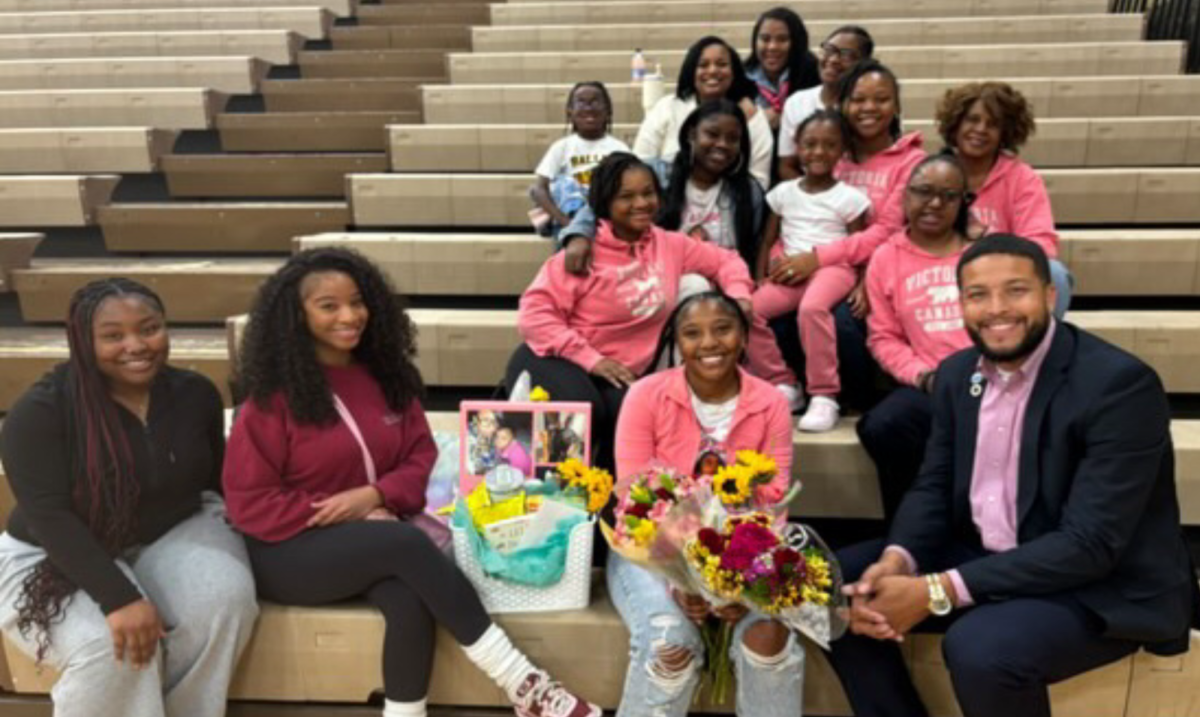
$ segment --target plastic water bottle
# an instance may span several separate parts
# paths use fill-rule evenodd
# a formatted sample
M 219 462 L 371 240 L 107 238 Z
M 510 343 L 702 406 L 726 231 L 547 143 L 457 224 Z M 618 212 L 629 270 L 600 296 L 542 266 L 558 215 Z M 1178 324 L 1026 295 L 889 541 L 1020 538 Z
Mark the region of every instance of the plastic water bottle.
M 664 93 L 664 78 L 660 64 L 656 64 L 654 73 L 645 76 L 642 87 L 642 104 L 644 111 L 648 112 L 660 100 Z
M 631 78 L 633 83 L 638 83 L 642 82 L 646 74 L 646 61 L 641 49 L 637 48 L 632 56 L 631 65 Z

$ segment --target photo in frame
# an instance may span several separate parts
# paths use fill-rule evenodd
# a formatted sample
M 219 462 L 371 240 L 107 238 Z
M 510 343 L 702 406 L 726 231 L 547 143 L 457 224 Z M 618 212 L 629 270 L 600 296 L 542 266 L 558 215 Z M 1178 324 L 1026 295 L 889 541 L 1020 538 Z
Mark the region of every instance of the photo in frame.
M 460 406 L 460 495 L 469 495 L 490 470 L 502 464 L 519 469 L 527 478 L 541 478 L 557 463 L 574 457 L 588 464 L 590 454 L 591 406 L 585 402 L 535 402 L 463 401 Z

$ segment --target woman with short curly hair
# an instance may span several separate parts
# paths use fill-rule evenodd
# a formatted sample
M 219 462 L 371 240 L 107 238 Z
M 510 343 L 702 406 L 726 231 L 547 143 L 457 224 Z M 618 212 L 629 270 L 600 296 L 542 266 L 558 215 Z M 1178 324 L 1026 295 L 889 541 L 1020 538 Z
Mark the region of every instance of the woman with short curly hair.
M 1010 233 L 1029 239 L 1040 245 L 1051 260 L 1052 277 L 1058 290 L 1055 314 L 1061 319 L 1069 304 L 1073 280 L 1065 266 L 1058 259 L 1058 239 L 1049 197 L 1043 181 L 1033 168 L 1018 157 L 1018 152 L 1036 130 L 1036 123 L 1029 103 L 1021 93 L 1005 82 L 973 82 L 947 91 L 939 103 L 936 114 L 939 133 L 948 147 L 959 157 L 967 171 L 969 189 L 974 194 L 972 238 L 994 233 Z
M 260 288 L 246 333 L 238 384 L 248 397 L 230 436 L 222 477 L 234 526 L 243 531 L 261 596 L 284 604 L 317 605 L 362 597 L 379 607 L 386 619 L 383 662 L 386 717 L 423 717 L 432 662 L 436 624 L 442 624 L 463 647 L 468 657 L 504 689 L 520 717 L 550 714 L 572 717 L 599 717 L 599 709 L 575 697 L 528 661 L 489 618 L 469 581 L 410 518 L 423 513 L 426 485 L 438 452 L 419 401 L 423 384 L 414 364 L 415 330 L 386 279 L 366 258 L 347 249 L 323 248 L 297 253 Z

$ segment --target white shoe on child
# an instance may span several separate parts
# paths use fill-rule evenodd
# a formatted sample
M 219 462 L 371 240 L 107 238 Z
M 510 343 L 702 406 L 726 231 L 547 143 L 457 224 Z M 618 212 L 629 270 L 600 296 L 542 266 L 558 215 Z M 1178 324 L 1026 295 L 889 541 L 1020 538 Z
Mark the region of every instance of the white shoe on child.
M 798 385 L 786 384 L 775 384 L 775 387 L 788 401 L 790 411 L 794 413 L 805 408 L 805 396 L 803 391 Z
M 815 396 L 810 399 L 807 411 L 799 420 L 797 426 L 800 431 L 818 433 L 831 431 L 837 425 L 840 415 L 840 407 L 834 399 L 826 396 Z

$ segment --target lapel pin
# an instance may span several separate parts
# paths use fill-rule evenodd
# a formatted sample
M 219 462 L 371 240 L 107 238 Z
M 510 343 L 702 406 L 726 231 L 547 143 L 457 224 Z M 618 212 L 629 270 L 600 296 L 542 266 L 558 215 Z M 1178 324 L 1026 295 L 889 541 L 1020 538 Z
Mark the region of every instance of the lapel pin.
M 970 379 L 971 385 L 969 391 L 970 395 L 975 398 L 979 398 L 983 392 L 983 388 L 984 376 L 979 372 L 975 372 Z

